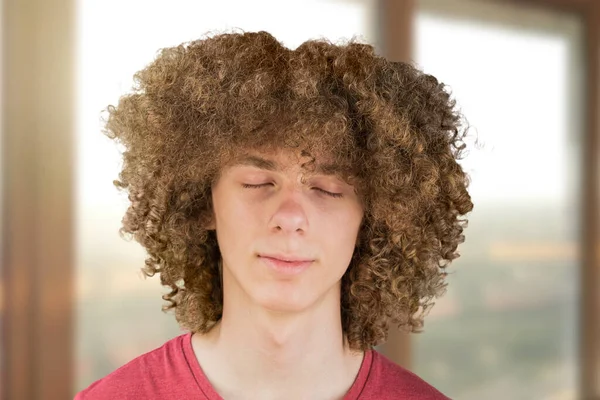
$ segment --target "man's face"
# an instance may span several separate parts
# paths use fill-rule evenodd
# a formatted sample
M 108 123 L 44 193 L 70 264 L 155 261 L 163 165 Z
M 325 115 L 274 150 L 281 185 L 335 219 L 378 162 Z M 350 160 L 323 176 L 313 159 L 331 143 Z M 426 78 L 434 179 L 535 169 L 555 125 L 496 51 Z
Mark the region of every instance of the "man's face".
M 351 260 L 363 214 L 361 203 L 352 186 L 328 172 L 329 168 L 317 169 L 310 173 L 301 167 L 303 160 L 289 150 L 273 153 L 255 153 L 224 169 L 221 176 L 212 189 L 216 233 L 223 260 L 224 296 L 230 300 L 249 301 L 273 311 L 301 311 L 324 299 L 339 299 L 340 281 Z

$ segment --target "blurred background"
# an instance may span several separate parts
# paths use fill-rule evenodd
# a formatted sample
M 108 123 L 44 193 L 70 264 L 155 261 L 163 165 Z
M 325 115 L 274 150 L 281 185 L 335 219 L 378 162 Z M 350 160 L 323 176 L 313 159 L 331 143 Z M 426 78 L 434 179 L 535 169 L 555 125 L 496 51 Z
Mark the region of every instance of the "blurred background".
M 146 256 L 140 245 L 119 238 L 118 228 L 129 201 L 112 186 L 120 168 L 119 149 L 101 133 L 103 109 L 131 89 L 133 74 L 153 60 L 159 49 L 228 29 L 267 30 L 292 49 L 307 39 L 324 37 L 336 41 L 354 37 L 375 45 L 379 53 L 395 60 L 410 61 L 448 85 L 471 126 L 467 140 L 469 151 L 461 163 L 471 177 L 470 189 L 474 204 L 460 258 L 450 266 L 449 289 L 426 318 L 424 333 L 407 336 L 392 331 L 390 341 L 378 350 L 416 373 L 453 399 L 600 399 L 600 268 L 599 209 L 600 3 L 589 0 L 484 1 L 468 0 L 224 0 L 218 1 L 179 0 L 4 0 L 1 12 L 1 151 L 2 207 L 0 305 L 0 395 L 5 399 L 66 399 L 127 362 L 182 333 L 172 315 L 160 312 L 164 290 L 157 277 L 145 280 L 139 272 Z

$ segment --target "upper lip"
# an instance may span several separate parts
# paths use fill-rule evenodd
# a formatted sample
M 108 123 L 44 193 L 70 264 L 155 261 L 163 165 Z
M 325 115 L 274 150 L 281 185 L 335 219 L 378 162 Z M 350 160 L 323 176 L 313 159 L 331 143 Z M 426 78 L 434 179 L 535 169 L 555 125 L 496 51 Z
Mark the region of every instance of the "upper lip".
M 264 257 L 276 259 L 283 261 L 292 262 L 309 262 L 314 260 L 309 258 L 304 257 L 300 257 L 292 255 L 278 254 L 259 254 L 260 257 Z

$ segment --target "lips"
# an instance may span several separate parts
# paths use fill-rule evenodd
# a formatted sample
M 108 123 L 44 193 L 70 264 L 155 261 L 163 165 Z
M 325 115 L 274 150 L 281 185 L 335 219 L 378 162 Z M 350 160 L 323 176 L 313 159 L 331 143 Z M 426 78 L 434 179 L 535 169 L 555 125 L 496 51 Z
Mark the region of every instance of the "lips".
M 274 256 L 270 255 L 260 255 L 259 257 L 264 264 L 272 270 L 278 273 L 288 275 L 294 275 L 300 273 L 308 268 L 312 264 L 314 260 L 295 256 L 290 256 L 278 255 Z
M 310 262 L 314 261 L 313 259 L 304 257 L 300 257 L 291 255 L 275 254 L 259 254 L 259 257 L 268 258 L 286 262 L 294 263 L 295 262 Z

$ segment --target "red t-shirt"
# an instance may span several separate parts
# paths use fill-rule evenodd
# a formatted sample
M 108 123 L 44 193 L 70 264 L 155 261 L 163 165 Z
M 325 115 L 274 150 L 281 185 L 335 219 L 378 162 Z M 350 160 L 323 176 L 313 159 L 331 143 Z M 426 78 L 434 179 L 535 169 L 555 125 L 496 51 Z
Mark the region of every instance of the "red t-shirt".
M 119 400 L 131 399 L 158 400 L 192 399 L 209 400 L 222 400 L 206 378 L 195 356 L 191 341 L 192 333 L 187 333 L 170 340 L 160 347 L 135 359 L 103 378 L 95 382 L 75 396 L 75 400 L 98 400 L 102 399 Z M 343 400 L 405 400 L 448 400 L 448 398 L 414 374 L 398 366 L 373 349 L 366 352 L 354 383 Z

